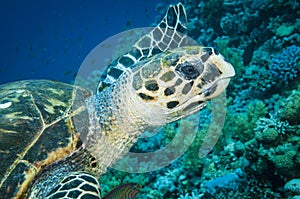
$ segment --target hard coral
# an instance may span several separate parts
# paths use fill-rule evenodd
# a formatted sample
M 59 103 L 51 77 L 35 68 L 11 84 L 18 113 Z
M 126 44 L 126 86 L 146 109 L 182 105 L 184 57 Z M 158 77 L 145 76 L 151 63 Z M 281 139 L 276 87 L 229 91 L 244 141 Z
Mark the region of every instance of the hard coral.
M 262 117 L 264 117 L 267 113 L 267 109 L 265 105 L 262 101 L 258 100 L 254 100 L 250 102 L 241 110 L 236 110 L 232 108 L 229 108 L 226 117 L 226 119 L 223 132 L 226 137 L 226 143 L 229 143 L 231 141 L 231 137 L 233 136 L 243 142 L 247 141 L 253 138 L 254 136 L 254 129 L 258 120 Z
M 225 189 L 226 190 L 237 190 L 242 184 L 246 182 L 246 176 L 244 172 L 241 169 L 237 168 L 234 173 L 230 173 L 224 176 L 222 176 L 207 182 L 202 185 L 206 188 L 206 192 L 211 195 L 213 196 L 214 195 L 221 189 L 221 190 Z
M 279 110 L 279 116 L 282 120 L 286 120 L 287 121 L 291 124 L 300 124 L 300 91 L 298 91 L 294 90 L 292 93 L 286 100 Z
M 200 14 L 207 24 L 215 30 L 219 32 L 221 29 L 220 24 L 221 18 L 225 11 L 223 6 L 224 0 L 209 0 L 202 4 L 204 5 L 200 7 Z
M 279 134 L 278 131 L 273 128 L 266 128 L 261 132 L 262 131 L 257 131 L 256 134 L 256 139 L 262 143 L 268 144 L 270 144 L 268 143 L 273 144 L 276 139 L 276 137 L 277 139 Z
M 276 56 L 271 59 L 269 58 L 270 56 L 268 52 L 270 49 L 261 48 L 254 52 L 251 64 L 250 65 L 245 72 L 242 78 L 242 84 L 246 84 L 242 87 L 250 87 L 251 91 L 255 94 L 259 94 L 262 96 L 270 91 L 277 91 L 283 86 L 288 86 L 299 76 L 300 70 L 300 46 L 293 45 L 288 47 Z M 271 50 L 274 50 L 276 48 L 281 48 L 281 45 L 273 44 L 271 46 L 270 41 L 264 45 L 270 45 Z
M 297 152 L 292 150 L 290 152 L 289 150 L 286 154 L 274 156 L 271 160 L 274 164 L 276 168 L 282 171 L 286 172 L 295 167 L 295 164 L 293 159 Z
M 269 67 L 271 74 L 271 79 L 273 79 L 273 85 L 281 86 L 282 85 L 287 85 L 299 75 L 300 69 L 300 47 L 296 46 L 297 45 L 293 45 L 288 47 L 284 50 L 277 56 L 272 59 Z
M 300 195 L 300 179 L 293 179 L 291 180 L 285 184 L 284 189 L 287 194 L 287 195 L 291 196 L 296 195 Z

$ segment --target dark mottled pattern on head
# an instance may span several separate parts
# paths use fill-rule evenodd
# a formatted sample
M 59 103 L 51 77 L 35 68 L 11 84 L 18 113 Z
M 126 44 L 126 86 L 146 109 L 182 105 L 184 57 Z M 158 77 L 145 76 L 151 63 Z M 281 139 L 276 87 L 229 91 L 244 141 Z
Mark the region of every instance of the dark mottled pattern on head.
M 139 98 L 148 103 L 156 103 L 152 106 L 162 105 L 168 110 L 177 108 L 184 104 L 188 105 L 187 101 L 199 94 L 197 102 L 201 101 L 201 102 L 214 96 L 222 90 L 222 83 L 223 76 L 227 77 L 233 74 L 232 66 L 227 62 L 223 58 L 219 53 L 212 48 L 197 46 L 188 46 L 166 51 L 154 56 L 155 60 L 148 61 L 149 57 L 136 65 L 137 71 L 133 71 L 133 78 L 139 82 L 132 82 L 133 87 L 137 91 Z M 142 70 L 142 76 L 138 75 Z M 229 74 L 223 75 L 224 72 Z M 160 71 L 154 70 L 158 68 Z M 204 59 L 202 58 L 208 56 Z

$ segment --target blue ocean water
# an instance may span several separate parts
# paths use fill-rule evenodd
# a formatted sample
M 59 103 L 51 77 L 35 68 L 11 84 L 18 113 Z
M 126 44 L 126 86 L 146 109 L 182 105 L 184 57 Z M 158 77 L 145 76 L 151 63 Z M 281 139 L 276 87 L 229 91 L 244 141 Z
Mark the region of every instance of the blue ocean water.
M 31 0 L 27 1 L 15 0 L 10 1 L 1 1 L 0 6 L 0 21 L 1 25 L 0 40 L 0 83 L 20 80 L 25 79 L 52 79 L 67 82 L 71 82 L 85 57 L 94 47 L 107 38 L 122 31 L 132 28 L 147 26 L 154 22 L 156 14 L 156 6 L 159 0 L 148 1 L 146 0 L 126 0 L 98 1 L 94 0 L 86 1 L 81 0 L 67 1 L 45 1 Z

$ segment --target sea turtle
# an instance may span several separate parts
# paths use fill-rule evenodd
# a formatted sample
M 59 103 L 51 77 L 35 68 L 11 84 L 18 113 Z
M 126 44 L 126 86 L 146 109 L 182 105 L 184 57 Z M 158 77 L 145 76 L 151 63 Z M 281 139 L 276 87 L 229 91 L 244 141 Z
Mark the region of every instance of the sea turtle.
M 63 83 L 46 80 L 31 80 L 9 83 L 0 86 L 0 159 L 1 163 L 0 172 L 0 198 L 101 198 L 99 184 L 95 178 L 106 172 L 109 166 L 128 152 L 130 148 L 144 131 L 154 126 L 160 126 L 187 116 L 203 108 L 206 101 L 219 95 L 227 86 L 231 78 L 235 73 L 233 67 L 214 48 L 197 46 L 184 46 L 186 38 L 186 14 L 184 6 L 180 3 L 176 5 L 171 5 L 162 21 L 149 33 L 140 38 L 134 45 L 130 52 L 121 56 L 109 66 L 106 72 L 106 76 L 101 77 L 96 95 L 83 88 Z

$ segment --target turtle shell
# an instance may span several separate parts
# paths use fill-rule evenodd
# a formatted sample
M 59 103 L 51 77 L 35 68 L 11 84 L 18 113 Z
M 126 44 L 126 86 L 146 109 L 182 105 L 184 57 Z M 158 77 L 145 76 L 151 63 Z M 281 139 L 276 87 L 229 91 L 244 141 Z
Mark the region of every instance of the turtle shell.
M 79 87 L 59 82 L 44 80 L 27 80 L 0 85 L 0 160 L 1 164 L 0 169 L 0 198 L 20 198 L 28 188 L 30 183 L 34 177 L 43 167 L 63 158 L 71 153 L 80 145 L 79 136 L 80 130 L 74 126 L 74 119 L 79 116 L 82 122 L 88 122 L 87 112 L 85 106 L 85 99 L 91 95 L 91 92 Z

